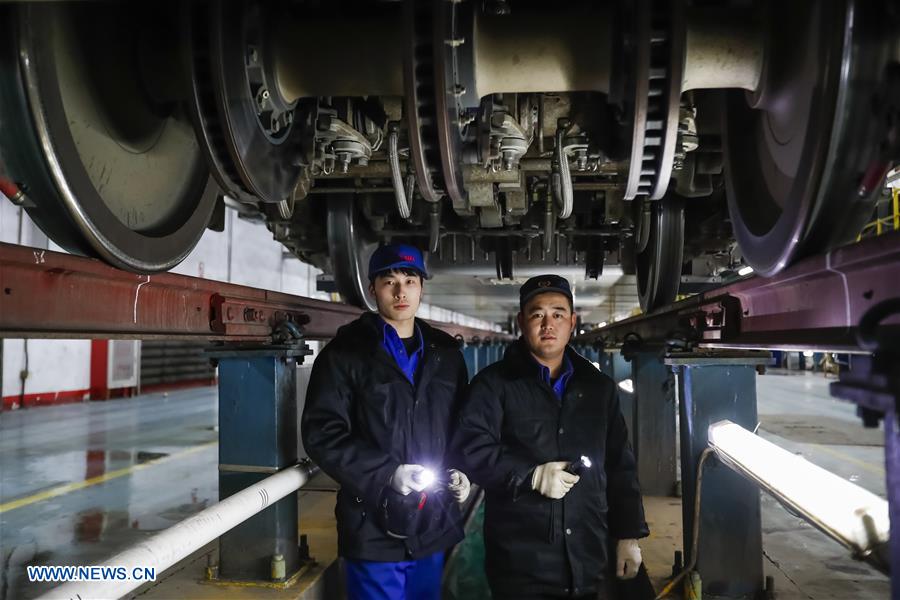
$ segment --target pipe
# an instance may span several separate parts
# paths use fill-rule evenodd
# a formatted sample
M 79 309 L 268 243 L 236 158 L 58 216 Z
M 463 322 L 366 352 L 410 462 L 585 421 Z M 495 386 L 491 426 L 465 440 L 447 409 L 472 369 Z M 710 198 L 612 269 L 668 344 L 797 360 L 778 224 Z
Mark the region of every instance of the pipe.
M 489 182 L 514 184 L 519 182 L 519 171 L 549 173 L 552 167 L 550 158 L 522 158 L 519 163 L 519 169 L 510 171 L 499 170 L 495 172 L 487 169 L 480 165 L 461 165 L 465 183 L 475 183 Z M 376 178 L 386 179 L 391 177 L 389 161 L 374 158 L 366 165 L 353 165 L 345 174 L 339 170 L 326 174 L 317 175 L 316 180 L 341 179 Z M 599 165 L 597 171 L 571 172 L 574 178 L 582 177 L 613 176 L 627 169 L 627 162 L 612 161 Z M 409 163 L 402 157 L 399 162 L 402 171 Z
M 707 459 L 714 451 L 710 448 L 706 448 L 701 454 L 698 467 L 693 517 L 691 559 L 684 569 L 664 587 L 656 597 L 656 600 L 660 600 L 670 593 L 675 586 L 688 574 L 693 571 L 697 561 L 698 555 L 700 510 L 702 490 L 702 481 L 705 463 Z
M 432 204 L 432 205 L 429 217 L 429 242 L 428 244 L 429 252 L 433 254 L 437 252 L 439 248 L 440 240 L 441 204 L 438 202 Z
M 564 144 L 565 136 L 571 125 L 569 118 L 559 118 L 555 142 L 556 145 L 554 166 L 558 169 L 559 185 L 559 196 L 560 208 L 558 213 L 559 219 L 566 219 L 570 217 L 573 209 L 573 196 L 572 181 L 568 161 L 568 157 L 565 151 Z M 554 192 L 558 191 L 554 186 Z
M 155 568 L 157 576 L 170 567 L 228 531 L 301 487 L 318 471 L 317 467 L 307 463 L 287 468 L 229 497 L 224 500 L 112 557 L 103 563 L 101 567 L 124 567 L 129 576 L 135 568 Z M 53 589 L 41 596 L 38 600 L 59 599 L 77 600 L 87 598 L 121 598 L 146 582 L 138 580 L 100 582 L 69 582 Z
M 411 196 L 407 196 L 405 185 L 401 171 L 399 157 L 399 125 L 396 121 L 389 124 L 388 153 L 392 183 L 398 212 L 401 218 L 405 220 L 410 218 L 411 213 Z

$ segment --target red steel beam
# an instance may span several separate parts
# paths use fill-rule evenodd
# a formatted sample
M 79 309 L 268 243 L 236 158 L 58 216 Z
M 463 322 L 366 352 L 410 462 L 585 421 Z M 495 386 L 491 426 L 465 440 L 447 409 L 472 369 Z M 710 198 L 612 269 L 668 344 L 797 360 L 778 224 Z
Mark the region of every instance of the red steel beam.
M 602 342 L 605 346 L 621 346 L 628 334 L 638 335 L 643 342 L 660 344 L 677 337 L 693 339 L 699 347 L 723 347 L 754 349 L 811 349 L 854 352 L 860 350 L 856 337 L 858 323 L 866 312 L 881 301 L 900 297 L 900 232 L 878 236 L 836 249 L 826 254 L 805 259 L 772 278 L 750 277 L 689 298 L 648 315 L 643 315 L 617 322 L 579 337 L 582 343 Z M 900 318 L 895 316 L 883 322 L 883 331 L 900 334 Z
M 360 309 L 347 305 L 205 279 L 169 273 L 141 275 L 116 269 L 98 260 L 9 244 L 0 244 L 0 337 L 56 338 L 183 339 L 241 342 L 269 342 L 273 325 L 287 319 L 297 324 L 307 339 L 328 339 L 343 325 L 361 315 Z M 510 335 L 441 322 L 430 323 L 464 339 L 510 339 Z

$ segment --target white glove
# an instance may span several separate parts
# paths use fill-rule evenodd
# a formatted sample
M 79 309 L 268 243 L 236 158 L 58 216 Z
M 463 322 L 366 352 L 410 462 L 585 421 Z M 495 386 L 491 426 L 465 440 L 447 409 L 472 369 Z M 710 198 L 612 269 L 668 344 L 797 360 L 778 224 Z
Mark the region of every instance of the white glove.
M 453 469 L 449 469 L 449 483 L 447 487 L 455 499 L 458 504 L 463 504 L 469 496 L 471 485 L 466 475 L 460 471 Z
M 569 473 L 564 470 L 569 463 L 565 461 L 558 461 L 543 464 L 536 467 L 532 479 L 532 488 L 544 496 L 553 499 L 562 499 L 574 485 L 580 480 L 579 476 Z
M 395 491 L 405 496 L 414 491 L 421 492 L 427 487 L 427 483 L 419 483 L 417 476 L 427 470 L 424 466 L 415 464 L 401 464 L 395 471 L 390 480 L 389 484 Z
M 616 550 L 617 558 L 616 574 L 619 579 L 631 579 L 635 577 L 642 562 L 642 557 L 640 548 L 636 539 L 624 539 L 618 541 Z

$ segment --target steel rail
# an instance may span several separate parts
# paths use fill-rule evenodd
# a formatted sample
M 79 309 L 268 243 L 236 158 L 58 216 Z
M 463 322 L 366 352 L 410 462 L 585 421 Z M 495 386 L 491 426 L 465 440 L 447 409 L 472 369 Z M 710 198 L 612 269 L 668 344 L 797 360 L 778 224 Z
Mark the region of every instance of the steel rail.
M 98 260 L 10 244 L 0 244 L 0 337 L 33 338 L 188 339 L 246 343 L 268 343 L 273 341 L 273 330 L 281 322 L 288 321 L 297 325 L 306 339 L 321 340 L 333 337 L 338 328 L 356 319 L 363 311 L 353 306 L 212 280 L 169 273 L 145 275 L 119 270 Z M 451 335 L 467 340 L 512 340 L 508 334 L 443 322 L 428 321 Z

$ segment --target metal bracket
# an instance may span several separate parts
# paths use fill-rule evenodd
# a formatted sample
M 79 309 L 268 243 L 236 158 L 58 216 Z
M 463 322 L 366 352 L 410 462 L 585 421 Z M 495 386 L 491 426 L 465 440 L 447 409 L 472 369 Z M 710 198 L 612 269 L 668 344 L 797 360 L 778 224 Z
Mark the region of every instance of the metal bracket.
M 212 310 L 211 327 L 213 331 L 226 335 L 257 335 L 268 336 L 276 332 L 282 323 L 289 323 L 295 327 L 304 325 L 310 322 L 309 316 L 287 304 L 274 304 L 270 302 L 258 303 L 246 299 L 232 298 L 215 294 L 209 299 Z

